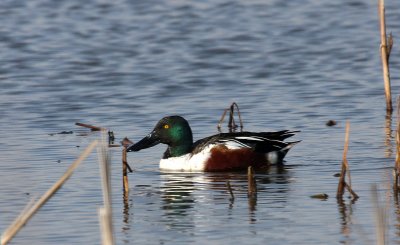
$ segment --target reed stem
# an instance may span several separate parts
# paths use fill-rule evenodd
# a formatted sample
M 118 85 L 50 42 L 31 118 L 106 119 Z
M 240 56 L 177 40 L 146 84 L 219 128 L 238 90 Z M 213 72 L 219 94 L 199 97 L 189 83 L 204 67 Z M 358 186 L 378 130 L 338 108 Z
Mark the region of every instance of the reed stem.
M 111 215 L 109 210 L 104 207 L 100 207 L 98 211 L 99 215 L 99 219 L 101 231 L 102 243 L 104 245 L 113 245 L 114 243 L 113 235 L 112 232 L 112 228 Z
M 374 205 L 375 220 L 377 244 L 380 245 L 385 245 L 387 240 L 386 237 L 388 224 L 387 223 L 387 216 L 385 207 L 381 206 L 380 204 L 380 200 L 376 184 L 375 184 L 371 186 L 372 201 Z
M 390 54 L 391 46 L 393 42 L 393 39 L 390 39 L 390 46 L 388 46 L 387 41 L 386 29 L 385 16 L 385 11 L 384 0 L 378 0 L 378 4 L 380 23 L 380 36 L 381 40 L 380 49 L 382 64 L 382 68 L 383 74 L 384 84 L 386 99 L 386 106 L 387 111 L 391 113 L 393 110 L 392 106 L 391 91 L 391 86 L 389 68 L 389 58 Z
M 397 117 L 396 136 L 396 153 L 395 166 L 393 172 L 394 182 L 393 186 L 396 196 L 398 193 L 399 188 L 399 184 L 400 164 L 400 95 L 397 100 Z
M 340 199 L 344 196 L 343 195 L 346 188 L 353 197 L 353 199 L 357 199 L 360 197 L 352 190 L 351 183 L 350 168 L 347 159 L 347 154 L 348 150 L 349 140 L 350 122 L 346 122 L 346 123 L 345 144 L 343 154 L 341 171 L 338 186 L 336 198 Z M 349 182 L 347 184 L 345 178 L 347 174 Z
M 124 146 L 122 152 L 122 170 L 123 182 L 123 186 L 124 192 L 128 193 L 129 191 L 129 183 L 128 179 L 127 170 L 128 166 L 129 166 L 127 162 L 127 148 L 128 147 Z
M 251 198 L 256 198 L 257 196 L 257 187 L 254 175 L 254 171 L 252 167 L 250 165 L 248 168 L 248 197 Z
M 99 214 L 100 224 L 102 236 L 102 245 L 114 245 L 112 218 L 111 197 L 111 188 L 110 157 L 108 147 L 108 143 L 105 139 L 105 133 L 102 136 L 102 141 L 98 149 L 98 154 L 99 158 L 100 170 L 102 182 L 103 197 L 104 207 L 99 209 Z
M 349 136 L 350 124 L 351 123 L 347 122 L 346 123 L 345 140 L 343 154 L 342 160 L 341 171 L 338 185 L 337 194 L 337 198 L 341 198 L 343 196 L 346 185 L 345 178 L 347 169 L 348 169 L 347 157 L 348 147 Z

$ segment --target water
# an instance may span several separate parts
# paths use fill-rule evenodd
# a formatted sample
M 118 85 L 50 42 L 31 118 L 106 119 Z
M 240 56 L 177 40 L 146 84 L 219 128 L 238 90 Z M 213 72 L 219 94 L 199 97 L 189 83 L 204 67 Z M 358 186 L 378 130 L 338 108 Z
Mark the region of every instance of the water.
M 113 220 L 117 244 L 220 244 L 224 243 L 269 244 L 375 244 L 375 213 L 370 190 L 372 184 L 377 184 L 381 205 L 387 207 L 388 224 L 387 239 L 390 244 L 400 243 L 399 204 L 394 200 L 391 188 L 391 168 L 394 164 L 394 137 L 395 119 L 385 119 L 385 107 L 379 50 L 379 35 L 376 2 L 355 0 L 334 2 L 324 1 L 142 1 L 37 1 L 1 1 L 0 6 L 0 121 L 2 138 L 0 142 L 0 232 L 4 230 L 32 198 L 37 198 L 47 190 L 98 134 L 75 126 L 78 121 L 109 128 L 115 132 L 118 141 L 126 136 L 135 141 L 146 135 L 160 118 L 166 115 L 179 114 L 187 118 L 197 139 L 216 133 L 216 126 L 222 111 L 234 101 L 240 105 L 246 131 L 302 130 L 295 140 L 303 140 L 289 152 L 284 169 L 272 168 L 269 173 L 257 173 L 258 194 L 257 203 L 248 202 L 246 175 L 242 173 L 211 174 L 163 173 L 158 170 L 158 162 L 165 147 L 159 146 L 137 153 L 129 153 L 129 161 L 135 170 L 130 176 L 130 196 L 123 197 L 121 182 L 121 154 L 119 148 L 112 149 Z M 97 211 L 102 204 L 97 155 L 93 153 L 58 192 L 28 223 L 10 244 L 101 244 Z M 351 122 L 349 159 L 353 188 L 361 198 L 353 203 L 346 197 L 343 204 L 336 201 L 337 178 L 332 176 L 340 170 L 346 119 Z M 399 6 L 392 1 L 386 1 L 388 32 L 393 32 L 395 40 L 391 58 L 392 92 L 395 97 L 399 90 L 397 37 L 400 30 Z M 236 198 L 232 203 L 224 183 L 229 178 Z M 310 199 L 311 194 L 328 193 L 328 200 Z M 331 118 L 339 124 L 333 127 L 324 126 Z M 71 130 L 74 134 L 54 134 Z

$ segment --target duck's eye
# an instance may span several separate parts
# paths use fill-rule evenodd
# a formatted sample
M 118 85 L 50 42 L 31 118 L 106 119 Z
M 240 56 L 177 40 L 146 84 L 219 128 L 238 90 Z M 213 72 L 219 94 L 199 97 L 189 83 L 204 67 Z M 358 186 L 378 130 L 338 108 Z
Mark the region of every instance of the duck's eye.
M 169 129 L 169 125 L 167 124 L 165 124 L 164 127 L 164 129 Z

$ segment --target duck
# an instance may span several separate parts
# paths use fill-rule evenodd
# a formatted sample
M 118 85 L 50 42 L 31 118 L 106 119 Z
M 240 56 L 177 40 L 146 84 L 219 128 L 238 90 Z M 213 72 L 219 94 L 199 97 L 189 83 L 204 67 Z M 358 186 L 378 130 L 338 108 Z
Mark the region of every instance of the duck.
M 193 136 L 191 128 L 187 120 L 182 117 L 177 115 L 163 117 L 149 134 L 136 143 L 132 144 L 127 147 L 127 152 L 135 152 L 152 147 L 161 143 L 168 145 L 159 164 L 160 170 L 199 172 L 211 172 L 234 171 L 246 170 L 250 165 L 256 169 L 267 167 L 273 164 L 282 164 L 285 156 L 292 147 L 301 141 L 285 142 L 284 140 L 294 135 L 300 131 L 295 131 L 285 130 L 273 132 L 241 132 L 219 133 L 193 142 Z

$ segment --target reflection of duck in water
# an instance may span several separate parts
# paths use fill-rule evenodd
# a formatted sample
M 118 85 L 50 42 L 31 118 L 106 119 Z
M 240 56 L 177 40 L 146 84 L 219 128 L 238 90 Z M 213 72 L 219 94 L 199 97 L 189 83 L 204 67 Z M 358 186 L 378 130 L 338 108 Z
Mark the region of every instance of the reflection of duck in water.
M 282 163 L 283 159 L 291 147 L 300 142 L 283 142 L 287 138 L 293 136 L 295 132 L 286 130 L 275 132 L 252 132 L 222 133 L 199 140 L 194 143 L 191 129 L 187 121 L 183 118 L 179 116 L 165 117 L 159 121 L 152 132 L 141 140 L 127 149 L 129 151 L 137 151 L 154 146 L 160 143 L 168 144 L 168 148 L 160 162 L 160 168 L 167 170 L 192 171 L 227 171 L 245 169 L 249 166 L 260 168 L 273 164 Z
M 241 208 L 248 203 L 250 217 L 253 222 L 257 220 L 259 215 L 265 215 L 265 213 L 257 213 L 257 203 L 261 203 L 263 208 L 283 206 L 287 201 L 290 188 L 291 174 L 290 168 L 280 165 L 261 171 L 256 174 L 258 196 L 254 199 L 248 199 L 247 173 L 243 172 L 194 173 L 180 173 L 162 172 L 160 175 L 161 185 L 160 187 L 161 207 L 164 213 L 162 220 L 171 228 L 189 230 L 197 223 L 203 223 L 199 220 L 207 219 L 211 216 L 223 216 L 227 215 L 226 210 L 231 209 L 235 206 Z M 235 198 L 234 200 L 229 199 L 230 195 L 226 184 L 228 179 L 230 181 Z M 229 215 L 236 213 L 228 212 Z
M 189 209 L 193 207 L 195 201 L 193 196 L 191 194 L 196 188 L 193 181 L 191 176 L 173 175 L 164 174 L 160 176 L 163 181 L 164 186 L 161 188 L 162 192 L 162 197 L 165 204 L 163 207 L 164 210 L 169 210 L 176 214 L 180 213 L 184 213 L 186 209 Z

